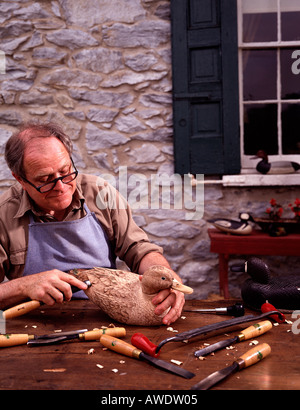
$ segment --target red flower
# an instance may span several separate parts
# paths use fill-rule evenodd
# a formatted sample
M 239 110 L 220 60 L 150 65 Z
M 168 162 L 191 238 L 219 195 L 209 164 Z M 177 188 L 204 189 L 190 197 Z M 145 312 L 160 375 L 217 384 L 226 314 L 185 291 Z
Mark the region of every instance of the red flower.
M 271 206 L 276 206 L 276 204 L 277 204 L 275 199 L 273 197 L 270 201 Z

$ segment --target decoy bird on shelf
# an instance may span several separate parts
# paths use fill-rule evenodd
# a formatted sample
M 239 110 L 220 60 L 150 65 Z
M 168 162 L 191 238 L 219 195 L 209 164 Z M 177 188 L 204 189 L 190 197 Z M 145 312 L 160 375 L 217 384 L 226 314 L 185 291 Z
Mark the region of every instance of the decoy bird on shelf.
M 159 265 L 150 267 L 142 276 L 135 273 L 120 270 L 97 267 L 90 269 L 75 269 L 69 272 L 81 280 L 89 280 L 91 284 L 90 288 L 85 291 L 90 300 L 109 316 L 116 321 L 130 325 L 151 326 L 162 324 L 162 319 L 166 314 L 168 310 L 159 316 L 154 313 L 155 307 L 152 302 L 153 297 L 161 290 L 166 289 L 172 289 L 180 291 L 183 293 L 191 294 L 193 289 L 180 283 L 173 278 L 172 271 L 162 266 Z
M 251 158 L 251 159 L 255 159 L 259 158 L 262 160 L 257 163 L 256 169 L 259 173 L 264 174 L 288 174 L 297 172 L 300 168 L 300 164 L 296 163 L 297 162 L 285 161 L 279 161 L 269 162 L 268 156 L 265 151 L 261 150 L 259 150 L 256 155 L 256 156 Z
M 208 220 L 211 224 L 221 231 L 233 234 L 240 235 L 247 235 L 251 233 L 252 231 L 252 226 L 248 222 L 253 220 L 252 219 L 251 215 L 245 212 L 241 212 L 239 215 L 240 221 L 222 218 L 219 218 Z

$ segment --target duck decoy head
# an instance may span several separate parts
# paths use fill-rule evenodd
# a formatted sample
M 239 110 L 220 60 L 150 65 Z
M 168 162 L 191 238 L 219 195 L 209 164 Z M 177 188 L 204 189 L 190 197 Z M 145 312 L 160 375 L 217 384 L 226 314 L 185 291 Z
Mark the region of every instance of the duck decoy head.
M 254 157 L 249 158 L 252 159 L 259 159 L 259 158 L 267 162 L 268 162 L 268 156 L 266 152 L 262 150 L 259 150 Z
M 160 265 L 155 265 L 157 266 L 152 266 L 147 270 L 140 277 L 143 293 L 148 294 L 152 294 L 157 293 L 161 290 L 166 289 L 172 289 L 180 291 L 185 294 L 189 294 L 193 293 L 193 289 L 185 285 L 174 279 L 172 271 L 169 269 Z

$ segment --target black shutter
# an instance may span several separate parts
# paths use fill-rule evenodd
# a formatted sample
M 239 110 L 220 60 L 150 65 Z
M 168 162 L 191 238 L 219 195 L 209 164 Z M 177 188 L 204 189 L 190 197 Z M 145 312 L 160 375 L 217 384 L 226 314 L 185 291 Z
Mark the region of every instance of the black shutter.
M 194 174 L 232 174 L 240 172 L 240 151 L 239 118 L 237 22 L 237 13 L 236 0 L 171 0 L 172 26 L 173 101 L 174 129 L 175 172 L 182 174 L 190 172 Z

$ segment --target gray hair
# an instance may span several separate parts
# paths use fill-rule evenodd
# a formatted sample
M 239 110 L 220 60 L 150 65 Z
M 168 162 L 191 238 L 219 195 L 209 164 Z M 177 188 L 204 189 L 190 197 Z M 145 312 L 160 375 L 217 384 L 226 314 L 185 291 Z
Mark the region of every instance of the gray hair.
M 10 137 L 6 144 L 5 151 L 5 159 L 10 170 L 16 175 L 20 177 L 26 177 L 23 162 L 25 149 L 28 142 L 35 138 L 44 138 L 55 137 L 60 140 L 68 152 L 71 157 L 72 150 L 72 143 L 70 137 L 66 135 L 58 125 L 53 123 L 28 123 L 23 125 L 21 129 Z

